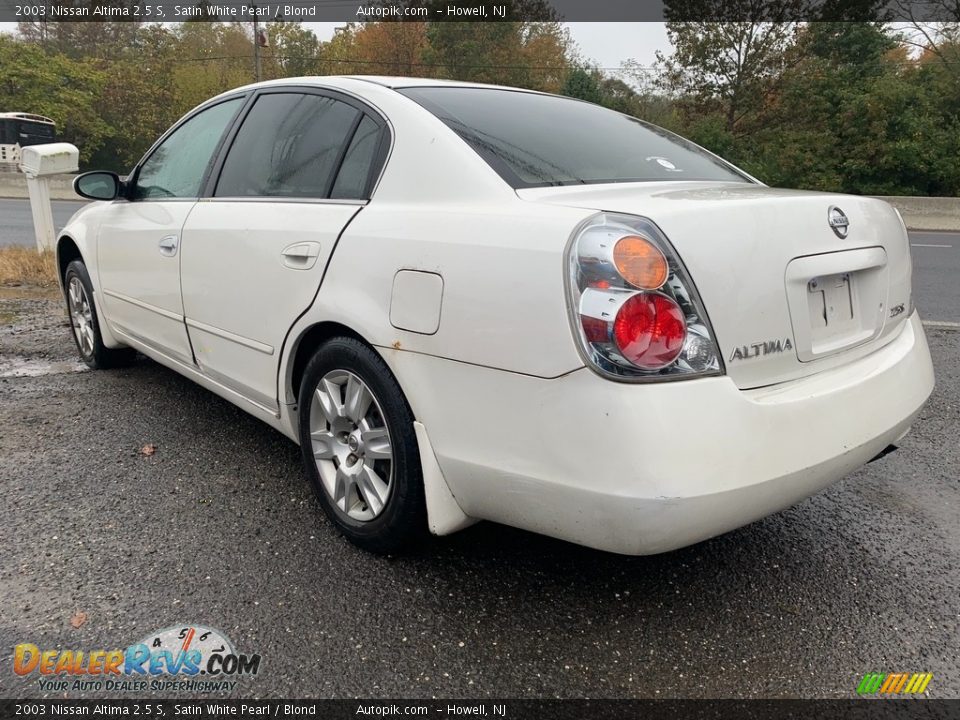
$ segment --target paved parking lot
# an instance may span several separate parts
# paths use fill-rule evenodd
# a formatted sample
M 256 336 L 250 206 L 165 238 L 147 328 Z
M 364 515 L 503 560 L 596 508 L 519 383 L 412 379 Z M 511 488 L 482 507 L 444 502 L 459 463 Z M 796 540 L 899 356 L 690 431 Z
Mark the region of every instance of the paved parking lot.
M 147 359 L 119 372 L 75 372 L 74 352 L 57 300 L 0 290 L 0 543 L 0 697 L 53 695 L 12 673 L 12 648 L 19 643 L 88 650 L 123 647 L 162 627 L 197 623 L 223 630 L 239 650 L 263 654 L 261 674 L 239 684 L 234 696 L 393 697 L 750 697 L 754 696 L 851 697 L 864 672 L 933 672 L 930 697 L 960 697 L 960 524 L 957 520 L 960 495 L 960 331 L 928 327 L 937 375 L 936 392 L 900 451 L 871 464 L 829 490 L 785 512 L 708 542 L 660 556 L 631 558 L 609 555 L 488 523 L 432 543 L 415 555 L 382 559 L 355 549 L 332 531 L 303 478 L 296 446 L 241 411 Z M 146 444 L 157 445 L 152 457 L 139 453 Z

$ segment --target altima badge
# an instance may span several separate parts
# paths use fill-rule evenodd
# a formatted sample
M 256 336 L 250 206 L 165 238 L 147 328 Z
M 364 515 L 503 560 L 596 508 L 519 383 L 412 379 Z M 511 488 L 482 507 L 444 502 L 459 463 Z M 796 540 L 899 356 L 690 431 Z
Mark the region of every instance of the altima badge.
M 750 359 L 765 355 L 780 353 L 793 349 L 793 345 L 789 337 L 782 340 L 774 340 L 736 347 L 730 357 L 730 361 Z
M 828 210 L 828 223 L 836 235 L 842 239 L 847 237 L 849 225 L 849 219 L 841 209 L 836 206 L 831 206 Z

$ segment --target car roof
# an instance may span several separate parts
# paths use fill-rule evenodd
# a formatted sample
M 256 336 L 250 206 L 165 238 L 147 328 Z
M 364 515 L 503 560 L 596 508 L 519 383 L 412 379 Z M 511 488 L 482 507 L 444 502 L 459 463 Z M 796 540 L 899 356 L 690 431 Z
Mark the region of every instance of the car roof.
M 390 76 L 358 75 L 340 76 L 341 77 L 370 82 L 394 89 L 410 87 L 440 86 L 455 87 L 474 87 L 503 88 L 503 86 L 434 78 Z
M 314 76 L 290 77 L 266 81 L 235 88 L 218 96 L 219 97 L 262 87 L 295 86 L 313 86 L 347 90 L 355 90 L 358 82 L 369 83 L 392 89 L 398 89 L 416 87 L 450 87 L 506 89 L 531 93 L 537 92 L 521 88 L 515 88 L 497 85 L 432 78 L 364 75 L 316 75 Z

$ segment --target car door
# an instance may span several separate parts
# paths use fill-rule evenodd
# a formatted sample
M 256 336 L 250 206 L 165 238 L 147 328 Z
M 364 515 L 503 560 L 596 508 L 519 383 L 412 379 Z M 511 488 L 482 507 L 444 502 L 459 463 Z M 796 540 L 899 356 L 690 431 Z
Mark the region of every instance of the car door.
M 181 362 L 194 364 L 184 321 L 180 282 L 180 241 L 183 224 L 195 204 L 216 152 L 230 123 L 244 102 L 245 97 L 236 97 L 206 107 L 188 117 L 165 136 L 131 175 L 125 197 L 103 208 L 97 251 L 102 306 L 112 329 Z
M 280 88 L 258 92 L 230 141 L 205 197 L 199 202 L 184 226 L 181 265 L 184 312 L 197 363 L 205 374 L 273 413 L 278 410 L 277 377 L 280 351 L 289 328 L 316 296 L 327 262 L 341 232 L 366 201 L 375 170 L 382 166 L 386 134 L 385 123 L 379 116 L 346 96 L 303 89 Z

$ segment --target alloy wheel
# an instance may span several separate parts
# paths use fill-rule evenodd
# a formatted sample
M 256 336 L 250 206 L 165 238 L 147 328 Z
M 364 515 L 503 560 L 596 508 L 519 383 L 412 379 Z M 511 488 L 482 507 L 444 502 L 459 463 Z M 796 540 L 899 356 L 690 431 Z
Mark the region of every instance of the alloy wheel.
M 378 401 L 366 383 L 356 375 L 346 370 L 333 370 L 322 377 L 313 395 L 310 411 L 310 435 L 313 456 L 325 491 L 339 510 L 354 521 L 368 522 L 379 516 L 386 506 L 392 490 L 393 456 L 390 434 Z
M 79 278 L 75 276 L 70 279 L 68 287 L 68 303 L 72 327 L 83 357 L 88 357 L 93 354 L 95 341 L 92 308 L 85 287 Z

